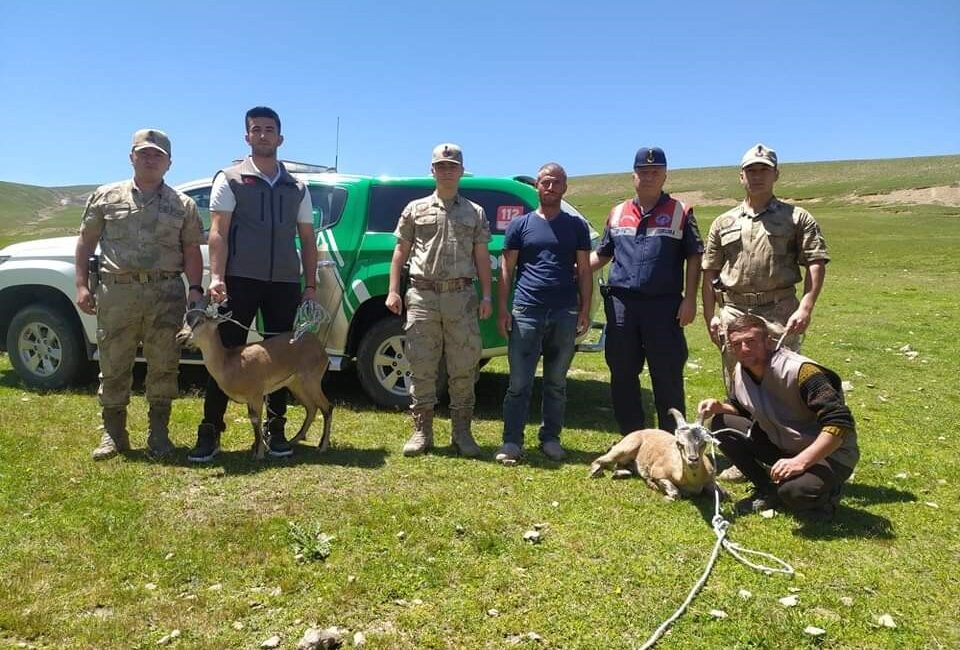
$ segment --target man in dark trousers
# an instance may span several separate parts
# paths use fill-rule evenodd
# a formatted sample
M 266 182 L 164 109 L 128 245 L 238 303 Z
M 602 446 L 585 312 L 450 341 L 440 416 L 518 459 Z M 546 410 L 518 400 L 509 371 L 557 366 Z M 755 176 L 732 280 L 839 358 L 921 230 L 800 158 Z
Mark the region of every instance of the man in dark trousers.
M 836 373 L 785 347 L 776 348 L 768 323 L 758 315 L 746 314 L 734 319 L 726 328 L 726 342 L 738 361 L 732 372 L 732 388 L 728 400 L 705 399 L 697 407 L 702 415 L 715 415 L 711 424 L 722 451 L 754 485 L 754 493 L 736 504 L 737 513 L 744 514 L 783 505 L 788 509 L 813 519 L 828 520 L 833 517 L 843 484 L 852 474 L 859 457 L 856 429 L 852 414 L 844 402 L 841 380 Z M 721 432 L 726 426 L 738 430 Z
M 266 332 L 284 332 L 292 329 L 297 309 L 301 301 L 315 300 L 317 257 L 310 195 L 305 185 L 291 175 L 277 158 L 277 149 L 283 142 L 280 118 L 274 110 L 261 106 L 250 109 L 245 115 L 246 141 L 251 146 L 251 155 L 239 163 L 217 173 L 210 193 L 211 227 L 208 240 L 210 261 L 210 299 L 215 302 L 227 301 L 233 319 L 248 326 L 260 310 Z M 204 415 L 197 432 L 197 444 L 187 458 L 193 462 L 209 462 L 218 453 L 228 399 L 212 377 L 208 383 L 204 401 Z M 275 457 L 291 456 L 293 451 L 284 434 L 287 390 L 281 389 L 268 396 L 268 453 Z M 219 330 L 223 344 L 228 348 L 243 345 L 249 332 L 232 323 L 224 323 Z M 302 245 L 302 276 L 306 284 L 301 292 L 301 260 L 295 247 L 298 234 Z
M 611 375 L 611 391 L 614 414 L 621 432 L 625 434 L 646 427 L 640 395 L 639 375 L 648 361 L 660 429 L 673 432 L 677 424 L 667 411 L 672 408 L 685 412 L 683 369 L 689 353 L 682 328 L 694 320 L 703 246 L 692 209 L 663 191 L 667 162 L 663 150 L 657 147 L 643 147 L 635 155 L 633 177 L 636 196 L 614 207 L 609 216 L 600 246 L 590 256 L 592 268 L 596 270 L 613 260 L 608 283 L 603 290 L 607 327 L 605 356 Z

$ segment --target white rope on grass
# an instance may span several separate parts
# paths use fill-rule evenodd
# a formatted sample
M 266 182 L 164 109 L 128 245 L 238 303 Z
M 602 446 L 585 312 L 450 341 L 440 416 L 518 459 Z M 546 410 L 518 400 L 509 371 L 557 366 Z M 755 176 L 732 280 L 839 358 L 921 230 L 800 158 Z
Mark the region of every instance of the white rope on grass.
M 704 571 L 683 602 L 673 614 L 658 627 L 638 650 L 648 650 L 654 647 L 668 630 L 685 612 L 705 584 L 714 566 L 722 548 L 741 563 L 753 569 L 767 574 L 780 573 L 787 575 L 794 575 L 795 571 L 791 565 L 771 554 L 746 548 L 727 539 L 730 522 L 722 517 L 720 510 L 720 490 L 714 489 L 715 514 L 711 521 L 712 528 L 717 539 Z M 769 566 L 754 563 L 746 558 L 747 555 L 760 557 L 771 560 L 780 566 Z M 707 439 L 715 446 L 710 451 L 716 468 L 716 447 L 719 442 L 710 434 Z M 712 433 L 727 431 L 740 433 L 734 429 L 724 428 Z

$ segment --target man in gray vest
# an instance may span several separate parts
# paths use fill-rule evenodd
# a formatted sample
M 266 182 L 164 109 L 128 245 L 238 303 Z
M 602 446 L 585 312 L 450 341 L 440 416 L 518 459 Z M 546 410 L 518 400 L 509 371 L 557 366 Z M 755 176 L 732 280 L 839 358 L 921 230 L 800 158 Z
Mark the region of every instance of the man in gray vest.
M 298 305 L 303 301 L 315 299 L 317 256 L 310 194 L 304 184 L 293 177 L 277 159 L 277 149 L 283 142 L 280 119 L 276 112 L 268 107 L 259 106 L 248 110 L 245 117 L 246 141 L 251 146 L 251 155 L 239 163 L 217 173 L 210 193 L 211 227 L 209 235 L 210 277 L 209 294 L 213 302 L 227 301 L 233 319 L 248 326 L 259 309 L 266 332 L 284 332 L 292 329 Z M 224 417 L 228 398 L 211 377 L 205 395 L 203 420 L 198 428 L 197 443 L 187 458 L 193 462 L 209 462 L 218 453 L 220 436 L 225 427 Z M 272 457 L 285 457 L 293 454 L 284 432 L 287 391 L 282 389 L 268 396 L 268 452 Z M 231 322 L 220 326 L 221 339 L 226 348 L 242 345 L 247 339 L 247 331 Z M 301 291 L 301 261 L 296 248 L 297 234 L 302 242 L 302 266 L 305 285 Z
M 748 435 L 731 431 L 716 433 L 720 448 L 754 485 L 754 494 L 736 503 L 736 511 L 741 514 L 768 509 L 782 503 L 786 508 L 811 519 L 826 520 L 832 519 L 844 482 L 850 477 L 859 458 L 856 429 L 852 414 L 845 404 L 839 376 L 823 366 L 784 347 L 776 348 L 766 321 L 757 315 L 745 314 L 734 319 L 726 328 L 727 343 L 737 360 L 732 376 L 732 390 L 726 402 L 710 399 L 703 400 L 697 408 L 702 415 L 715 414 L 711 427 L 714 431 L 727 427 L 743 431 L 750 430 Z

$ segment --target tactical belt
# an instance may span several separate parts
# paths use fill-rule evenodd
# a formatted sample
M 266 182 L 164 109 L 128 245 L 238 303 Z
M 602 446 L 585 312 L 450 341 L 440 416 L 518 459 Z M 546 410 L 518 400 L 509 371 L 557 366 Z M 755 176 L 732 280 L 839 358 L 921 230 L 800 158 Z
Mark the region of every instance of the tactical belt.
M 428 280 L 419 278 L 411 277 L 410 282 L 411 286 L 418 289 L 439 292 L 447 292 L 458 291 L 472 287 L 473 283 L 472 278 L 455 278 L 447 280 Z
M 796 298 L 796 291 L 794 287 L 786 288 L 763 292 L 749 293 L 740 293 L 727 289 L 724 294 L 724 300 L 726 304 L 734 306 L 747 306 L 752 307 L 761 306 L 774 303 L 789 297 Z
M 153 283 L 182 277 L 180 272 L 151 271 L 137 271 L 139 272 L 105 273 L 101 273 L 101 283 L 107 284 Z

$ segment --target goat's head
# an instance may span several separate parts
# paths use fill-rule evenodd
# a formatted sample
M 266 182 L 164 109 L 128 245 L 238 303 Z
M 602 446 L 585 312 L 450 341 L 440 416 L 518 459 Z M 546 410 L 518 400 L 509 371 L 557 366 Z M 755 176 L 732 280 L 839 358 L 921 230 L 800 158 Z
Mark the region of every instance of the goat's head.
M 693 423 L 687 423 L 682 414 L 677 410 L 672 408 L 668 411 L 675 419 L 677 426 L 675 434 L 675 443 L 684 462 L 690 466 L 695 466 L 700 462 L 707 444 L 711 440 L 710 431 L 702 424 L 702 416 L 698 416 L 697 420 Z
M 217 327 L 222 318 L 217 304 L 208 302 L 207 298 L 203 298 L 199 302 L 191 304 L 184 316 L 182 328 L 176 335 L 177 342 L 181 345 L 192 348 L 196 348 L 196 337 L 205 327 Z

